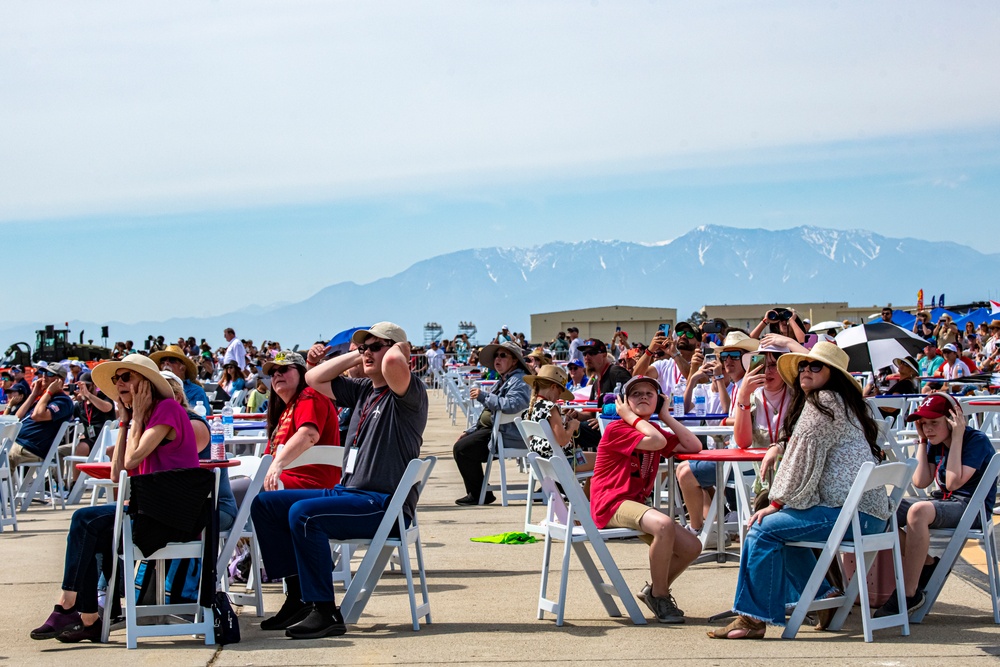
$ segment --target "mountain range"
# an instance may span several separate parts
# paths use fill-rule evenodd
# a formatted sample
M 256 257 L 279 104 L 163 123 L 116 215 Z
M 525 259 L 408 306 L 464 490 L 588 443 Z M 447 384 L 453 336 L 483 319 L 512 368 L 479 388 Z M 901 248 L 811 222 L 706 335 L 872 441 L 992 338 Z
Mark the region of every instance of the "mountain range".
M 242 338 L 279 340 L 288 347 L 329 338 L 342 329 L 388 319 L 403 325 L 413 342 L 422 344 L 424 323 L 441 322 L 445 338 L 455 336 L 459 321 L 473 321 L 479 329 L 478 341 L 489 340 L 502 324 L 529 335 L 531 313 L 611 305 L 676 308 L 681 319 L 705 304 L 771 303 L 842 301 L 855 305 L 892 303 L 913 304 L 921 287 L 927 295 L 947 293 L 951 304 L 985 298 L 1000 255 L 983 253 L 957 243 L 886 237 L 863 230 L 837 230 L 806 226 L 776 231 L 703 225 L 671 241 L 644 243 L 605 241 L 554 242 L 531 248 L 477 248 L 450 253 L 423 260 L 394 275 L 363 285 L 347 282 L 330 285 L 302 302 L 257 306 L 206 318 L 176 318 L 160 322 L 110 323 L 110 341 L 131 339 L 140 345 L 148 334 L 164 335 L 168 341 L 191 335 L 221 345 L 223 327 L 232 326 Z M 0 347 L 21 340 L 34 344 L 34 330 L 44 323 L 0 323 Z M 69 322 L 74 340 L 82 328 L 86 338 L 97 338 L 102 323 Z

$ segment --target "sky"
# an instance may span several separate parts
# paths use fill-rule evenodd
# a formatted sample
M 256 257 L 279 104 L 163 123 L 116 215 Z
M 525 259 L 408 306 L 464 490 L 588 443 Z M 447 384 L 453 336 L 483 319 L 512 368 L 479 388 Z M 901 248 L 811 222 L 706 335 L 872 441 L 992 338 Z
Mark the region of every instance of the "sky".
M 1000 85 L 1000 16 L 993 2 L 443 2 L 201 2 L 7 2 L 0 5 L 0 238 L 22 279 L 0 296 L 0 322 L 133 321 L 219 314 L 254 304 L 300 301 L 330 284 L 388 277 L 423 259 L 471 247 L 537 245 L 556 240 L 613 239 L 647 242 L 667 241 L 703 224 L 781 229 L 805 224 L 963 243 L 988 253 L 1000 253 Z

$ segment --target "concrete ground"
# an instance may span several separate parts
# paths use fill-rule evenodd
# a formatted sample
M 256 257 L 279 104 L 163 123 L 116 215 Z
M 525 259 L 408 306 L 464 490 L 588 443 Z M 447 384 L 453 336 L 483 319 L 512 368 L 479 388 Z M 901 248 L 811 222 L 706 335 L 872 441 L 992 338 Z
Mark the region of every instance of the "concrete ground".
M 27 634 L 50 613 L 61 579 L 66 530 L 71 512 L 35 507 L 23 516 L 19 532 L 0 534 L 3 567 L 0 576 L 0 665 L 148 665 L 240 667 L 248 665 L 445 664 L 527 663 L 559 665 L 608 659 L 620 664 L 720 665 L 789 665 L 814 664 L 898 666 L 956 664 L 998 664 L 1000 629 L 994 625 L 984 575 L 965 563 L 956 568 L 932 614 L 906 638 L 896 629 L 877 631 L 875 643 L 864 644 L 858 613 L 853 614 L 842 632 L 832 633 L 803 628 L 796 641 L 783 641 L 774 627 L 762 641 L 719 641 L 706 638 L 707 617 L 731 607 L 738 565 L 708 563 L 692 567 L 675 584 L 674 595 L 689 620 L 682 626 L 663 626 L 654 621 L 645 627 L 607 617 L 574 556 L 571 568 L 565 625 L 559 629 L 551 618 L 535 620 L 542 550 L 541 544 L 515 546 L 472 543 L 468 538 L 523 528 L 524 505 L 459 508 L 453 500 L 463 494 L 450 449 L 460 430 L 447 420 L 442 399 L 433 395 L 423 453 L 440 458 L 419 505 L 434 623 L 415 633 L 411 627 L 404 580 L 398 573 L 384 576 L 359 622 L 344 637 L 310 641 L 290 641 L 280 632 L 263 633 L 251 611 L 241 617 L 243 642 L 222 648 L 208 647 L 195 638 L 140 640 L 137 651 L 126 650 L 123 630 L 112 634 L 111 645 L 62 645 L 55 641 L 32 641 Z M 638 590 L 649 576 L 645 545 L 632 541 L 610 543 L 611 551 L 633 590 Z M 267 585 L 265 600 L 269 615 L 281 604 L 280 585 Z

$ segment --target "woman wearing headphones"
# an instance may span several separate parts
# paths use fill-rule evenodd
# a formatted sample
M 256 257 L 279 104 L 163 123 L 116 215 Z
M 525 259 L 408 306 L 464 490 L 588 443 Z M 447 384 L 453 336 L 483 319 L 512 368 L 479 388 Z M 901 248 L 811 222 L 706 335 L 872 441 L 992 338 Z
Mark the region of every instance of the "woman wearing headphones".
M 995 451 L 989 439 L 984 433 L 968 426 L 961 407 L 954 398 L 945 393 L 935 392 L 927 396 L 919 408 L 907 417 L 907 422 L 916 422 L 919 443 L 916 449 L 917 468 L 912 477 L 913 486 L 924 488 L 937 481 L 939 490 L 933 492 L 930 501 L 904 496 L 897 511 L 901 547 L 903 552 L 903 568 L 907 609 L 912 613 L 924 604 L 924 590 L 939 559 L 928 557 L 929 529 L 945 529 L 957 526 Z M 899 613 L 895 590 L 887 602 L 874 613 L 875 618 Z M 987 511 L 992 512 L 996 492 L 995 484 L 986 497 Z

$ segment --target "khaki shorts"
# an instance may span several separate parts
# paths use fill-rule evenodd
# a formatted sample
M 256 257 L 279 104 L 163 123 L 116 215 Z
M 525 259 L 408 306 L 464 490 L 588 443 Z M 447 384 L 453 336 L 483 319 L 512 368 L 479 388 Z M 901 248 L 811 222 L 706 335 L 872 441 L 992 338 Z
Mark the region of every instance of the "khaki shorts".
M 9 451 L 9 460 L 12 468 L 23 463 L 27 463 L 40 462 L 42 459 L 19 444 L 15 442 L 11 447 Z
M 624 500 L 606 526 L 609 528 L 622 528 L 636 530 L 643 533 L 637 537 L 647 544 L 651 544 L 653 539 L 651 535 L 643 532 L 640 526 L 640 520 L 645 513 L 654 508 L 629 500 Z

